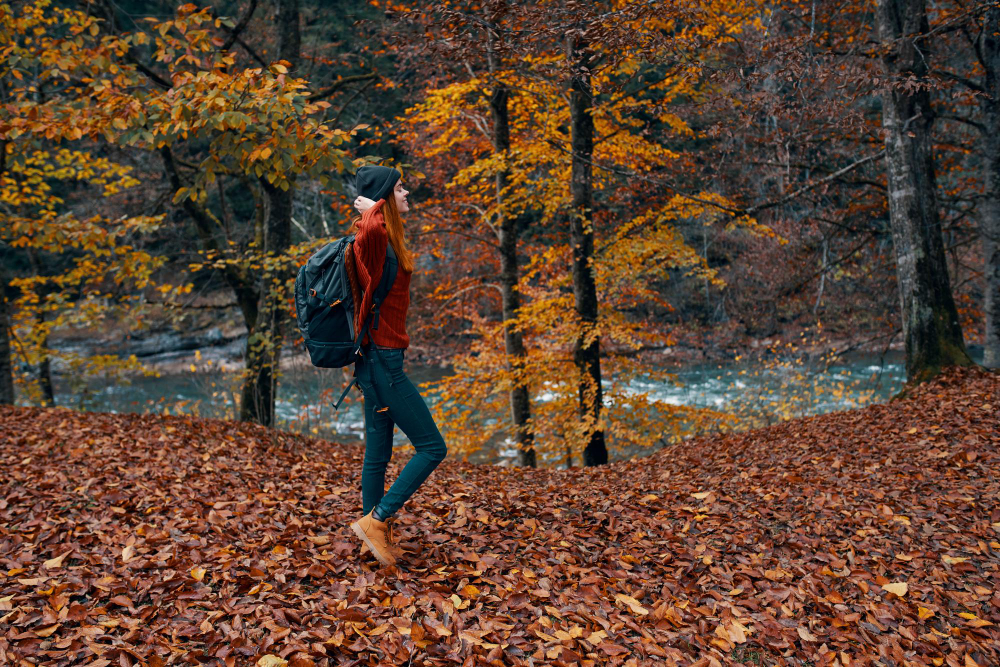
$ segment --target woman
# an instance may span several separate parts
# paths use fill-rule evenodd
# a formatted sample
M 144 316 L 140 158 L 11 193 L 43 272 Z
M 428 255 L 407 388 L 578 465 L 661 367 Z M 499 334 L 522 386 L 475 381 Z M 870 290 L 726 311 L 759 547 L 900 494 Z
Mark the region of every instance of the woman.
M 407 191 L 403 188 L 399 171 L 383 166 L 364 166 L 357 171 L 358 197 L 354 205 L 362 214 L 351 229 L 355 234 L 353 257 L 348 257 L 347 268 L 355 294 L 355 330 L 360 331 L 373 306 L 373 297 L 381 279 L 388 246 L 392 247 L 398 262 L 396 277 L 379 310 L 378 328 L 371 328 L 362 343 L 362 354 L 355 366 L 355 374 L 364 396 L 366 448 L 362 472 L 363 518 L 351 524 L 352 529 L 383 565 L 395 564 L 399 552 L 392 543 L 390 519 L 446 456 L 447 448 L 426 404 L 403 370 L 404 352 L 409 342 L 405 327 L 409 298 L 409 285 L 413 267 L 412 254 L 407 247 L 400 214 L 408 212 Z M 397 424 L 417 450 L 388 491 L 384 492 L 386 470 L 392 455 L 393 429 Z

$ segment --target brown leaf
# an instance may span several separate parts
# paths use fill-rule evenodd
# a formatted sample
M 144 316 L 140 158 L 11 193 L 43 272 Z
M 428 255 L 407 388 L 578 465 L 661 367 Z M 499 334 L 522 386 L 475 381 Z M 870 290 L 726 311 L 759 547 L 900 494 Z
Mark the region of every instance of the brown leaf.
M 905 596 L 908 590 L 908 585 L 904 582 L 897 582 L 883 585 L 882 588 L 887 591 L 897 596 L 901 597 Z
M 257 667 L 285 667 L 288 665 L 288 661 L 272 654 L 267 654 L 259 659 L 256 663 Z
M 45 638 L 50 636 L 57 631 L 60 626 L 58 623 L 56 623 L 41 629 L 33 631 L 35 635 L 42 638 Z
M 809 630 L 802 626 L 798 626 L 796 629 L 799 636 L 802 640 L 812 642 L 817 642 L 820 640 L 809 631 Z
M 615 595 L 615 599 L 629 607 L 632 611 L 634 613 L 644 616 L 650 612 L 644 607 L 634 598 L 630 596 L 619 593 Z
M 60 568 L 62 567 L 63 561 L 73 550 L 69 550 L 57 557 L 48 560 L 44 562 L 44 567 L 49 570 Z

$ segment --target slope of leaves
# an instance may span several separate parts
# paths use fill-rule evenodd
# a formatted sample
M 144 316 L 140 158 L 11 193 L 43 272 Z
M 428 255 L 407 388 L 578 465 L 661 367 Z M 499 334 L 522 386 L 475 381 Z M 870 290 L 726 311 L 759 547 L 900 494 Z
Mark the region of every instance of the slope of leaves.
M 1000 417 L 1000 376 L 965 370 L 948 375 L 891 404 L 793 421 L 747 433 L 689 441 L 645 458 L 597 469 L 521 470 L 445 462 L 397 519 L 397 534 L 408 554 L 400 568 L 378 569 L 368 553 L 362 556 L 346 525 L 358 515 L 361 449 L 235 423 L 143 415 L 112 415 L 25 408 L 0 409 L 0 653 L 12 664 L 351 664 L 638 664 L 943 665 L 968 667 L 1000 664 L 1000 506 Z

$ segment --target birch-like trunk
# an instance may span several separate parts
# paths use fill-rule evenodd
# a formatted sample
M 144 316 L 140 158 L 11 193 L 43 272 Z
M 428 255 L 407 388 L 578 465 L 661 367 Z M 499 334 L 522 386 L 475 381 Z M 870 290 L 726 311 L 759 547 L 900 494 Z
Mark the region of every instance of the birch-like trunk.
M 883 108 L 890 217 L 897 266 L 908 380 L 920 382 L 934 376 L 946 365 L 970 365 L 950 286 L 937 201 L 932 146 L 933 111 L 927 86 L 903 85 L 904 80 L 927 84 L 927 41 L 918 41 L 928 30 L 924 0 L 878 0 L 878 29 L 883 48 L 883 61 L 888 81 L 883 93 Z

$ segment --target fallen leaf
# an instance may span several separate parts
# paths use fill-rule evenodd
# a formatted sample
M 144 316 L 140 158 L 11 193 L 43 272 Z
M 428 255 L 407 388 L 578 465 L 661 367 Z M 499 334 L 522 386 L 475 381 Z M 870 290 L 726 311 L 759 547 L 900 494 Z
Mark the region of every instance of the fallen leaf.
M 615 595 L 615 599 L 623 603 L 629 607 L 633 613 L 645 616 L 650 612 L 644 607 L 634 598 L 630 596 L 619 593 Z
M 908 585 L 904 582 L 897 582 L 883 585 L 882 588 L 887 591 L 901 597 L 905 596 L 908 590 Z
M 64 560 L 73 550 L 69 550 L 59 556 L 45 561 L 44 563 L 44 567 L 49 570 L 54 569 L 61 568 Z
M 285 667 L 288 665 L 288 661 L 272 654 L 267 654 L 259 659 L 256 663 L 257 667 Z
M 799 636 L 802 640 L 812 642 L 816 642 L 820 640 L 809 631 L 809 630 L 802 626 L 797 626 L 797 632 Z
M 41 638 L 45 638 L 51 636 L 61 626 L 57 623 L 46 627 L 39 630 L 34 631 L 37 636 Z

